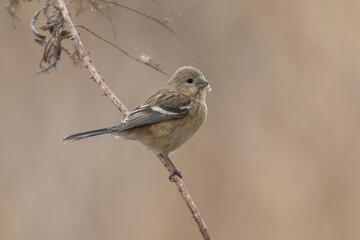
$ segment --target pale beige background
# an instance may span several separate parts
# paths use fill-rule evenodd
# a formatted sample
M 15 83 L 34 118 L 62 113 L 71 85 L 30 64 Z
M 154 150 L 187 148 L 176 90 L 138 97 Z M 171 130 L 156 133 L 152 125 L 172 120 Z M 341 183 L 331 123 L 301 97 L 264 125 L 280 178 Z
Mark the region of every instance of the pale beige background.
M 360 239 L 360 93 L 360 2 L 351 0 L 289 0 L 269 0 L 186 1 L 162 0 L 185 15 L 186 19 L 179 18 L 150 1 L 127 1 L 133 6 L 159 17 L 173 17 L 177 31 L 203 56 L 201 62 L 173 36 L 154 23 L 121 9 L 113 8 L 107 12 L 115 24 L 119 45 L 137 55 L 147 50 L 171 73 L 179 66 L 192 65 L 201 69 L 211 83 L 213 91 L 208 97 L 209 116 L 206 124 L 194 138 L 173 155 L 173 159 L 183 174 L 184 180 L 198 205 L 215 239 L 320 240 Z M 0 15 L 0 62 L 1 76 L 0 101 L 0 240 L 119 239 L 202 239 L 176 187 L 167 180 L 168 173 L 154 155 L 136 142 L 116 141 L 111 137 L 98 138 L 66 145 L 59 140 L 67 134 L 118 124 L 122 116 L 91 80 L 86 70 L 73 65 L 65 56 L 57 73 L 35 75 L 43 49 L 34 42 L 29 26 L 30 17 L 42 3 L 35 2 L 23 5 L 19 13 L 23 20 L 17 23 L 17 29 L 12 28 L 11 19 L 3 9 Z M 151 91 L 161 86 L 168 79 L 160 74 L 129 59 L 115 50 L 82 31 L 81 36 L 95 63 L 109 85 L 131 110 L 142 102 Z M 89 12 L 74 21 L 88 26 L 109 39 L 114 39 L 107 19 L 98 14 Z

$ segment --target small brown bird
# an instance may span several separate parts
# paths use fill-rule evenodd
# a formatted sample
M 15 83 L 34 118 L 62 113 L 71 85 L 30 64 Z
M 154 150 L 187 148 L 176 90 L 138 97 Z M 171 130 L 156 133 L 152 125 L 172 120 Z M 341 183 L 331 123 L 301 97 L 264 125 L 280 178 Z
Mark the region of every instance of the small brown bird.
M 157 154 L 162 154 L 172 167 L 172 171 L 169 177 L 172 181 L 175 174 L 181 177 L 181 173 L 177 170 L 175 166 L 168 157 L 169 154 L 177 149 L 196 133 L 201 127 L 205 121 L 207 116 L 207 108 L 205 100 L 207 92 L 211 90 L 208 82 L 205 78 L 201 71 L 193 67 L 187 66 L 178 69 L 168 82 L 162 87 L 151 94 L 145 102 L 130 113 L 129 115 L 122 119 L 120 124 L 116 126 L 78 133 L 63 138 L 64 141 L 74 141 L 95 136 L 109 134 L 114 134 L 116 138 L 122 138 L 139 141 Z

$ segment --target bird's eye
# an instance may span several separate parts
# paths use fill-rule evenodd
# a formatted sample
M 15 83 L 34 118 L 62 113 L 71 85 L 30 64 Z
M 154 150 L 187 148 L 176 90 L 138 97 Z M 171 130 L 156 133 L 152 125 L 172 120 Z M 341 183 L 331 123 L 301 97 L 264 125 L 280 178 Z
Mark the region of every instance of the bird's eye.
M 188 78 L 186 81 L 188 82 L 186 83 L 192 83 L 193 81 L 193 79 L 192 78 Z

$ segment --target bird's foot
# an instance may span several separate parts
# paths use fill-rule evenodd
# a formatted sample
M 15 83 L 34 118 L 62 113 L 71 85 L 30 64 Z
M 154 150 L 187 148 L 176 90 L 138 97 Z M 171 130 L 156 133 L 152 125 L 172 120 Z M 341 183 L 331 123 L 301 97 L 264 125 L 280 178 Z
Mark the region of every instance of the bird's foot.
M 172 182 L 176 181 L 174 180 L 174 176 L 176 175 L 180 177 L 182 180 L 182 176 L 181 173 L 177 168 L 173 168 L 170 175 L 169 176 L 169 180 Z

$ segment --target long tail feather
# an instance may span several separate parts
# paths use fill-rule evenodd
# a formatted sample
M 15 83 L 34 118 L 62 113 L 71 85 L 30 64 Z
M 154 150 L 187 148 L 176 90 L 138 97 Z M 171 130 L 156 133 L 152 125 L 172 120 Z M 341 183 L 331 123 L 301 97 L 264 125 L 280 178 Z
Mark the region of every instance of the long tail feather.
M 109 134 L 114 132 L 114 128 L 104 128 L 100 129 L 94 130 L 83 132 L 82 132 L 70 135 L 63 138 L 63 141 L 70 142 L 71 142 L 79 140 L 96 136 Z

